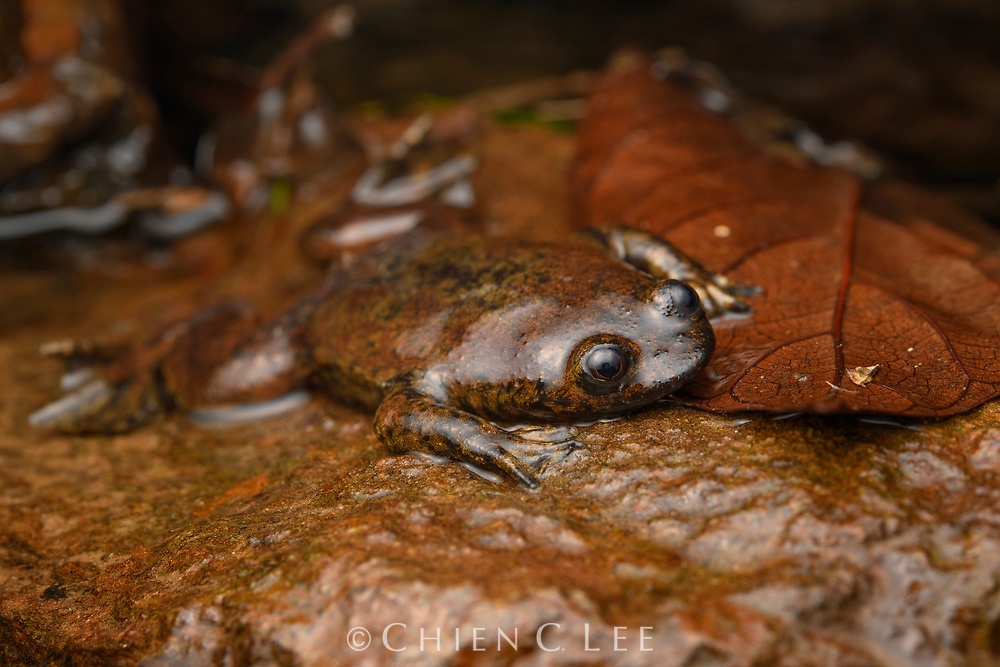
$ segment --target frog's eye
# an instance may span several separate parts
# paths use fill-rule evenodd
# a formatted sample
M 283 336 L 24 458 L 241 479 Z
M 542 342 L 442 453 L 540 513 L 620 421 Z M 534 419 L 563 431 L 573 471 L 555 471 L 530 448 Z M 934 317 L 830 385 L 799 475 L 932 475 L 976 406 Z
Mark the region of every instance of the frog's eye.
M 682 315 L 689 315 L 693 314 L 700 308 L 701 304 L 699 297 L 695 290 L 689 284 L 678 281 L 670 284 L 669 288 L 674 308 Z
M 631 366 L 631 359 L 627 352 L 617 345 L 611 344 L 600 344 L 585 352 L 581 362 L 584 373 L 593 380 L 601 384 L 606 384 L 620 380 L 628 374 Z
M 686 318 L 698 314 L 702 309 L 701 300 L 696 290 L 690 284 L 677 280 L 671 279 L 660 285 L 652 295 L 653 304 L 662 312 L 668 315 L 676 314 Z

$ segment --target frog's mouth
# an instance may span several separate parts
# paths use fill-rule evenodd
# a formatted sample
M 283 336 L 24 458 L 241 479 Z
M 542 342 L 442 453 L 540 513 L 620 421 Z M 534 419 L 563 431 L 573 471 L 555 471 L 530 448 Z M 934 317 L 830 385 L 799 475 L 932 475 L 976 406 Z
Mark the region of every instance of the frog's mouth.
M 617 382 L 601 384 L 588 380 L 580 369 L 582 355 L 574 354 L 567 365 L 566 380 L 561 386 L 541 392 L 540 398 L 528 412 L 531 417 L 548 421 L 578 421 L 620 416 L 648 405 L 676 391 L 697 375 L 708 362 L 714 349 L 714 336 L 710 326 L 707 320 L 685 331 L 670 333 L 669 339 L 658 344 L 649 344 L 644 351 L 642 345 L 630 342 L 634 355 L 634 367 Z
M 680 389 L 700 373 L 710 360 L 715 348 L 714 332 L 706 319 L 702 316 L 701 321 L 694 322 L 686 331 L 672 332 L 660 344 L 651 345 L 640 351 L 634 373 L 618 390 L 607 395 L 604 411 L 620 414 L 648 405 Z

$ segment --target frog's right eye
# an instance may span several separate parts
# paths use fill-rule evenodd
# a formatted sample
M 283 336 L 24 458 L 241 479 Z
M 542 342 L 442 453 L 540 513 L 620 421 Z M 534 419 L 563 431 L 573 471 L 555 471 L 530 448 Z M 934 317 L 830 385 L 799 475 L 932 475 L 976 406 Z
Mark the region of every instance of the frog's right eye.
M 701 300 L 696 290 L 686 282 L 671 279 L 660 285 L 653 294 L 653 304 L 663 312 L 669 315 L 679 315 L 683 317 L 692 317 L 703 311 Z
M 701 306 L 701 302 L 696 291 L 691 286 L 684 282 L 677 281 L 671 284 L 669 288 L 675 309 L 683 315 L 691 315 L 697 311 Z
M 631 369 L 631 359 L 629 354 L 623 349 L 617 345 L 611 344 L 600 344 L 593 347 L 584 354 L 581 361 L 583 371 L 590 379 L 602 385 L 619 381 L 627 375 Z

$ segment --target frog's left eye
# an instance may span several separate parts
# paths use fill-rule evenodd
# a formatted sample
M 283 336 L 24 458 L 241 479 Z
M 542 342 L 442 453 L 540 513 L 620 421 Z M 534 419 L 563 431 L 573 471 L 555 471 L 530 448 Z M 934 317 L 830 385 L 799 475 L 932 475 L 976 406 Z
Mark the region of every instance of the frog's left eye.
M 593 380 L 601 384 L 611 383 L 619 380 L 626 376 L 631 368 L 631 359 L 627 352 L 617 345 L 611 344 L 600 344 L 587 351 L 582 358 L 582 368 L 586 375 Z

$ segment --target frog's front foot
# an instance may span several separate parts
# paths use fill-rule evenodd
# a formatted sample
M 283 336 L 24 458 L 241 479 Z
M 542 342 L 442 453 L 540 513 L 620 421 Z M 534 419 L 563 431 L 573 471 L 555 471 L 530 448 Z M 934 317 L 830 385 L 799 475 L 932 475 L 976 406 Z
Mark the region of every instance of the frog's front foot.
M 706 273 L 704 278 L 688 278 L 687 282 L 692 286 L 699 295 L 707 314 L 712 318 L 728 314 L 746 314 L 752 311 L 746 300 L 748 297 L 760 295 L 763 291 L 759 287 L 737 283 L 719 274 Z
M 751 312 L 751 306 L 746 302 L 747 298 L 761 294 L 761 288 L 736 283 L 722 275 L 711 272 L 667 241 L 646 231 L 616 225 L 590 228 L 584 231 L 585 236 L 607 248 L 612 255 L 624 262 L 659 279 L 673 279 L 685 282 L 695 290 L 707 315 L 711 319 L 728 315 L 743 315 Z
M 499 473 L 507 480 L 533 489 L 538 486 L 537 478 L 549 465 L 562 459 L 572 451 L 581 446 L 577 440 L 565 439 L 554 442 L 530 439 L 507 431 L 477 416 L 440 403 L 414 390 L 408 389 L 393 393 L 382 402 L 376 414 L 375 431 L 381 441 L 394 453 L 406 453 L 413 452 L 445 457 Z
M 528 434 L 520 430 L 512 434 L 519 438 L 506 444 L 506 449 L 515 456 L 529 468 L 536 477 L 542 474 L 550 464 L 558 464 L 571 453 L 581 448 L 583 444 L 574 438 L 577 434 L 575 428 L 559 428 L 555 429 L 533 429 Z M 543 437 L 536 437 L 542 430 L 546 431 Z

